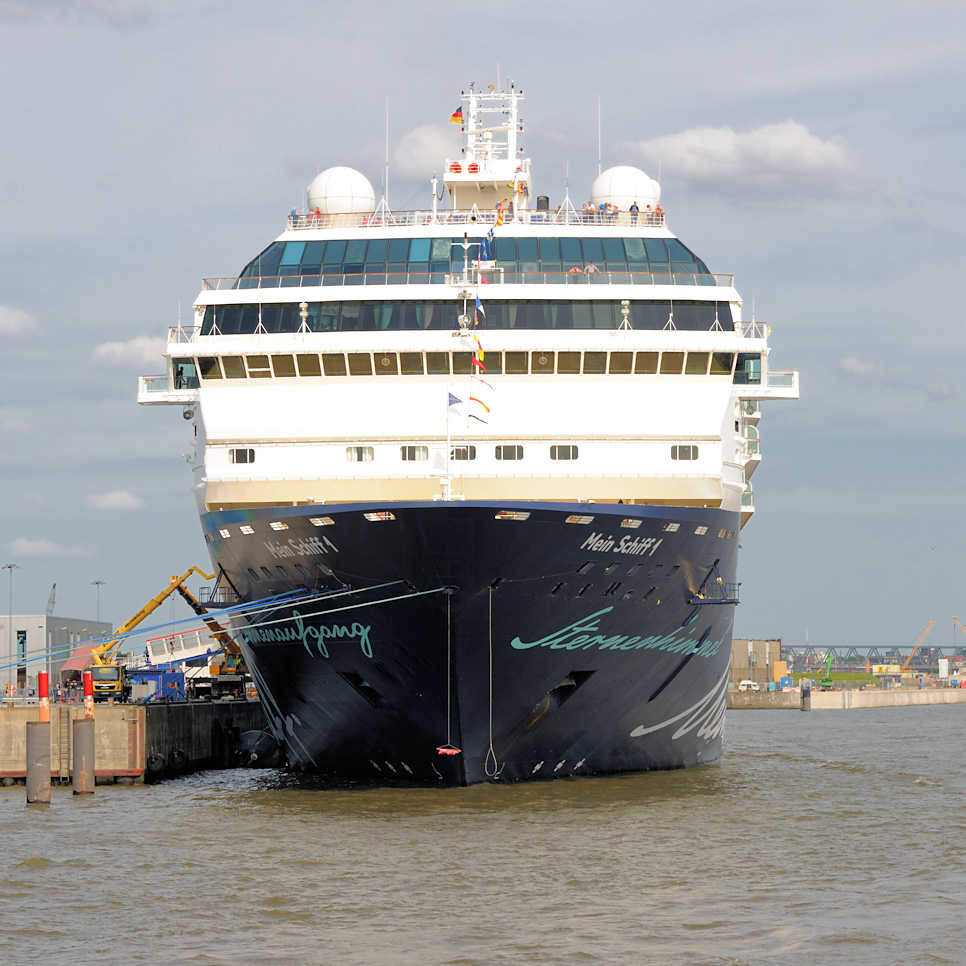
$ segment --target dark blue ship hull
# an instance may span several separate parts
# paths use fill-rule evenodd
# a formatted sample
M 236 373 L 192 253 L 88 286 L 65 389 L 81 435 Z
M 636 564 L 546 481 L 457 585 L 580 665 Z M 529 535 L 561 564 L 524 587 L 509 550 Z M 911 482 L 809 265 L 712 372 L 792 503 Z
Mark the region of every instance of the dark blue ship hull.
M 464 784 L 496 779 L 508 781 L 682 767 L 715 760 L 720 756 L 731 644 L 739 514 L 715 509 L 602 504 L 451 502 L 324 505 L 210 512 L 202 517 L 212 561 L 243 602 L 291 592 L 306 596 L 247 616 L 236 634 L 258 687 L 273 733 L 285 744 L 290 763 L 336 780 Z

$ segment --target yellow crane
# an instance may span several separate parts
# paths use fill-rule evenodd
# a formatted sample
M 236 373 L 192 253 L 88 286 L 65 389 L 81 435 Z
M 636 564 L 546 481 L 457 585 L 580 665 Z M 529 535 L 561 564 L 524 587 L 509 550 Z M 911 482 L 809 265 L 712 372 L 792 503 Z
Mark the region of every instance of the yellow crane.
M 135 628 L 160 606 L 174 591 L 179 591 L 198 614 L 205 613 L 204 609 L 183 585 L 192 574 L 197 574 L 207 581 L 215 577 L 193 566 L 180 576 L 171 576 L 167 587 L 149 601 L 136 613 L 116 629 L 114 639 L 95 645 L 90 654 L 90 665 L 92 673 L 95 700 L 104 700 L 112 697 L 125 702 L 130 694 L 130 686 L 126 679 L 123 667 L 116 661 L 117 654 L 125 635 Z M 217 624 L 212 619 L 209 626 L 213 625 L 232 647 L 237 647 Z
M 930 621 L 926 626 L 908 657 L 900 668 L 900 673 L 904 673 L 907 669 L 926 638 L 930 632 L 934 625 L 934 621 Z

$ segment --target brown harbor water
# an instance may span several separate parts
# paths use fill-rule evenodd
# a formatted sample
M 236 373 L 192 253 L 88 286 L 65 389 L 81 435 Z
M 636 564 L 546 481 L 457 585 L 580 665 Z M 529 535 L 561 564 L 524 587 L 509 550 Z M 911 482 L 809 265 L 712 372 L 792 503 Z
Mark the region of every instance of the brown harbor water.
M 88 800 L 56 788 L 52 808 L 25 807 L 23 787 L 0 789 L 0 963 L 430 963 L 889 964 L 966 963 L 966 776 L 962 743 L 966 707 L 951 706 L 851 712 L 730 712 L 726 756 L 718 765 L 677 772 L 464 789 L 323 790 L 299 787 L 278 772 L 210 772 L 149 787 L 102 787 Z

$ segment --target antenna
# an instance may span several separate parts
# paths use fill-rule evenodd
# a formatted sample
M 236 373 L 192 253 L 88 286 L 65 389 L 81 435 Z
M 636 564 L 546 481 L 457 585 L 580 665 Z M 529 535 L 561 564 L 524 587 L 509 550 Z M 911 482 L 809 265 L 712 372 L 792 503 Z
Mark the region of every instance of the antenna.
M 597 102 L 597 137 L 598 147 L 597 167 L 598 177 L 602 172 L 602 138 L 601 105 L 601 99 L 598 95 Z
M 497 63 L 497 83 L 496 87 L 497 91 L 501 91 L 502 89 L 501 67 L 500 63 Z
M 389 189 L 390 167 L 390 131 L 389 108 L 389 97 L 385 97 L 385 163 L 384 186 L 384 195 L 386 206 L 389 207 Z

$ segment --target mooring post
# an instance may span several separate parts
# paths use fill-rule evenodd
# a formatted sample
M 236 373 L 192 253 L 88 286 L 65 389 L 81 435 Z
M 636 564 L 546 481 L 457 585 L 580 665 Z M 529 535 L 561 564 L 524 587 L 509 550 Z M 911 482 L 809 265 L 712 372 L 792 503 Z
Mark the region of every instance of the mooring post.
M 40 804 L 49 805 L 51 801 L 51 742 L 49 721 L 27 721 L 26 726 L 26 804 Z
M 73 721 L 73 794 L 93 794 L 95 787 L 94 737 L 93 683 L 91 672 L 84 672 L 83 679 L 85 710 L 85 718 Z

